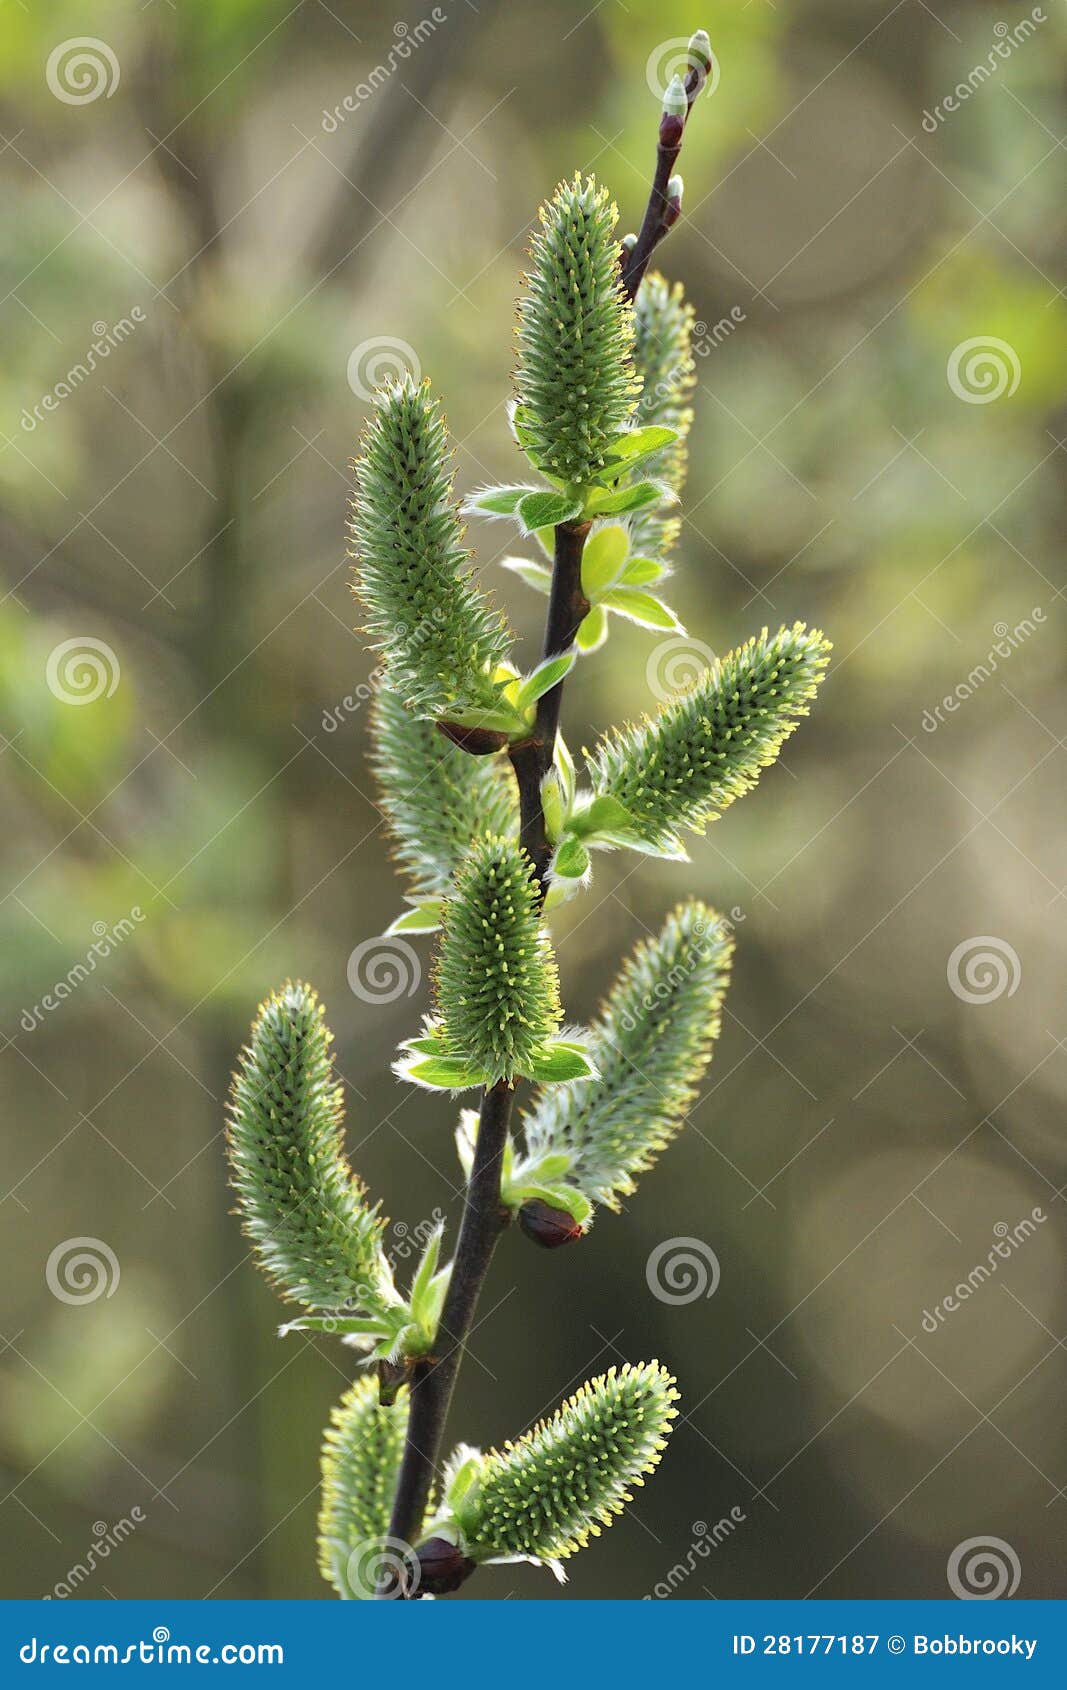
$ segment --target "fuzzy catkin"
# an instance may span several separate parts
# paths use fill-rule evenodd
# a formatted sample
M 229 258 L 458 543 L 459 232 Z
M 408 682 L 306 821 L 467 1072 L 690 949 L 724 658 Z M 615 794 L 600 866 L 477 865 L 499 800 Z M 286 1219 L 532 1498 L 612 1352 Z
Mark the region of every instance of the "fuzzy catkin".
M 635 421 L 638 426 L 665 426 L 676 430 L 679 437 L 643 465 L 642 474 L 665 483 L 676 494 L 682 493 L 687 467 L 687 439 L 693 416 L 689 398 L 696 380 L 692 341 L 694 313 L 679 282 L 671 286 L 658 271 L 646 274 L 635 300 L 635 363 L 641 386 Z M 631 549 L 633 554 L 663 558 L 675 543 L 682 524 L 677 505 L 662 504 L 634 514 L 630 519 Z
M 582 1386 L 554 1415 L 502 1450 L 488 1452 L 475 1484 L 456 1510 L 468 1553 L 476 1560 L 498 1555 L 524 1555 L 546 1560 L 568 1558 L 609 1525 L 631 1499 L 630 1490 L 655 1468 L 666 1445 L 678 1398 L 673 1377 L 656 1361 L 612 1370 Z
M 354 1382 L 331 1413 L 322 1448 L 318 1547 L 320 1572 L 343 1599 L 373 1599 L 388 1551 L 382 1542 L 388 1531 L 392 1501 L 404 1446 L 409 1411 L 408 1390 L 402 1386 L 391 1406 L 380 1403 L 377 1377 L 365 1374 Z
M 397 857 L 415 897 L 437 897 L 448 893 L 455 870 L 479 828 L 503 834 L 517 829 L 517 805 L 511 772 L 500 758 L 471 756 L 450 743 L 432 724 L 414 715 L 391 689 L 380 689 L 371 715 L 372 761 L 381 789 L 381 806 L 395 843 Z
M 321 1311 L 344 1307 L 364 1312 L 376 1308 L 384 1269 L 381 1245 L 385 1222 L 349 1166 L 344 1154 L 341 1087 L 335 1082 L 330 1057 L 331 1036 L 315 991 L 300 982 L 289 982 L 261 1004 L 232 1084 L 228 1113 L 227 1143 L 239 1210 L 261 1268 L 285 1298 Z
M 376 395 L 376 412 L 365 433 L 355 468 L 357 484 L 349 525 L 356 568 L 354 586 L 368 613 L 367 629 L 382 656 L 386 681 L 416 713 L 430 717 L 447 715 L 449 707 L 492 708 L 499 700 L 493 672 L 506 656 L 509 640 L 505 621 L 473 584 L 469 554 L 462 546 L 463 527 L 452 491 L 453 458 L 438 404 L 427 385 L 408 378 Z
M 766 629 L 718 662 L 675 698 L 653 719 L 612 731 L 601 742 L 589 764 L 594 792 L 613 797 L 628 810 L 636 837 L 657 850 L 678 847 L 681 827 L 699 831 L 738 798 L 754 787 L 763 768 L 773 764 L 786 738 L 795 730 L 823 676 L 831 647 L 823 635 L 799 622 L 769 637 Z
M 531 267 L 519 305 L 517 391 L 523 426 L 529 432 L 531 456 L 543 472 L 572 486 L 586 486 L 603 466 L 612 440 L 630 422 L 638 391 L 633 368 L 633 311 L 623 289 L 614 232 L 618 212 L 606 190 L 578 177 L 559 186 L 551 200 L 540 209 L 540 231 L 532 238 Z
M 533 866 L 526 852 L 514 841 L 489 834 L 474 844 L 457 874 L 454 892 L 445 906 L 444 929 L 435 976 L 436 1005 L 447 1055 L 458 1058 L 487 1075 L 487 1083 L 510 1081 L 526 1072 L 535 1055 L 556 1033 L 562 1018 L 556 964 L 548 939 L 541 926 L 538 888 Z
M 681 1128 L 720 1031 L 722 1002 L 728 983 L 733 944 L 723 920 L 704 903 L 690 899 L 669 915 L 660 933 L 641 942 L 624 965 L 587 1039 L 599 1076 L 565 1087 L 543 1087 L 522 1126 L 531 1156 L 566 1150 L 574 1160 L 566 1178 L 595 1202 L 620 1210 L 621 1198 L 635 1192 L 635 1175 L 648 1169 Z

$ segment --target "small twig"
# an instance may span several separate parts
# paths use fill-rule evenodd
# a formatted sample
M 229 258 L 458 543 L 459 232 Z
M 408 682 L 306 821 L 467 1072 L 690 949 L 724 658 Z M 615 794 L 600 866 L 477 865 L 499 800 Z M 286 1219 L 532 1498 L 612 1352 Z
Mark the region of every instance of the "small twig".
M 694 102 L 705 85 L 710 67 L 710 50 L 702 45 L 708 39 L 699 33 L 690 41 L 690 66 L 684 85 L 686 109 L 684 114 L 665 111 L 661 114 L 653 179 L 643 220 L 635 242 L 622 256 L 622 278 L 627 295 L 631 300 L 635 298 L 654 251 L 680 215 L 680 204 L 668 191 L 682 147 L 685 125 Z

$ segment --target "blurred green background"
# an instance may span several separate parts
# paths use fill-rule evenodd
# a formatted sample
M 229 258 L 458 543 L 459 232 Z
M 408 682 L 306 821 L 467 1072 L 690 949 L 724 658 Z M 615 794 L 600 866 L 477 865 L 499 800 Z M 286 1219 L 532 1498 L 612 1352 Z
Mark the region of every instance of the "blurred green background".
M 453 1415 L 453 1435 L 488 1444 L 516 1433 L 592 1370 L 656 1354 L 680 1375 L 684 1415 L 662 1469 L 621 1524 L 571 1564 L 575 1596 L 778 1596 L 944 1596 L 954 1548 L 992 1533 L 1018 1557 L 1021 1596 L 1064 1596 L 1064 1092 L 1064 584 L 1063 7 L 999 10 L 947 0 L 749 0 L 748 5 L 447 1 L 435 11 L 327 0 L 101 0 L 93 7 L 7 3 L 0 12 L 0 168 L 3 172 L 0 704 L 5 861 L 0 958 L 5 1105 L 0 1442 L 5 1596 L 45 1595 L 131 1515 L 137 1527 L 77 1587 L 81 1595 L 324 1597 L 313 1556 L 319 1434 L 352 1361 L 335 1343 L 274 1336 L 282 1310 L 248 1261 L 226 1189 L 220 1127 L 228 1070 L 259 998 L 289 972 L 317 983 L 339 1042 L 353 1159 L 393 1218 L 400 1254 L 435 1212 L 458 1213 L 451 1104 L 396 1088 L 388 1062 L 424 1007 L 426 990 L 369 1003 L 349 988 L 348 957 L 390 919 L 400 900 L 365 761 L 367 661 L 347 586 L 342 522 L 368 359 L 414 359 L 445 396 L 464 489 L 517 472 L 506 424 L 514 296 L 536 204 L 575 166 L 597 171 L 636 227 L 648 187 L 661 63 L 699 23 L 710 29 L 721 78 L 694 112 L 685 144 L 686 216 L 659 255 L 703 322 L 690 483 L 673 597 L 695 639 L 721 653 L 766 622 L 817 620 L 836 642 L 820 703 L 775 770 L 680 865 L 604 856 L 591 891 L 554 920 L 569 1014 L 589 1016 L 623 952 L 689 890 L 737 912 L 738 964 L 717 1059 L 690 1125 L 622 1217 L 602 1216 L 587 1243 L 551 1257 L 510 1236 L 499 1251 Z M 572 747 L 654 702 L 659 636 L 616 621 L 611 643 L 569 682 L 564 715 Z M 650 1251 L 675 1237 L 715 1250 L 722 1278 L 712 1297 L 664 1303 L 645 1280 Z M 533 651 L 543 604 L 493 564 L 515 541 L 503 525 L 474 524 L 479 560 Z M 958 1310 L 924 1331 L 928 1312 L 1035 1206 L 1045 1218 Z M 49 1292 L 71 1240 L 93 1239 L 109 1295 Z M 483 1572 L 464 1596 L 555 1598 L 548 1575 L 513 1566 Z M 57 50 L 90 27 L 96 71 L 79 83 Z M 78 964 L 86 977 L 50 1012 L 41 1001 Z M 102 335 L 94 369 L 65 382 Z

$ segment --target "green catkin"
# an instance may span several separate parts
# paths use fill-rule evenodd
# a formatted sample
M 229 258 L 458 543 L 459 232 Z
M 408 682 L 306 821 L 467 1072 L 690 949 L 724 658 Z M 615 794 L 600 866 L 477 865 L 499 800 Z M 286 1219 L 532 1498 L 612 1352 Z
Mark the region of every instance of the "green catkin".
M 676 430 L 679 438 L 642 466 L 641 474 L 663 482 L 678 495 L 683 489 L 687 466 L 687 439 L 693 415 L 689 400 L 696 379 L 692 343 L 694 309 L 685 299 L 681 284 L 669 285 L 660 273 L 653 272 L 645 276 L 635 302 L 635 363 L 641 386 L 635 421 L 640 426 L 665 426 Z M 636 513 L 630 518 L 631 550 L 635 554 L 664 558 L 676 540 L 682 524 L 677 506 L 661 505 Z
M 393 692 L 386 688 L 377 693 L 371 717 L 372 760 L 381 790 L 380 807 L 385 816 L 413 897 L 437 897 L 448 893 L 455 870 L 476 831 L 484 828 L 503 835 L 517 829 L 517 807 L 511 770 L 498 758 L 470 756 L 450 743 L 432 724 L 414 715 Z
M 704 903 L 691 899 L 669 915 L 660 933 L 641 942 L 623 967 L 588 1037 L 589 1053 L 599 1071 L 599 1078 L 578 1081 L 567 1088 L 543 1087 L 523 1125 L 531 1157 L 564 1150 L 574 1158 L 566 1178 L 592 1200 L 619 1211 L 622 1198 L 635 1192 L 635 1174 L 648 1170 L 683 1125 L 720 1030 L 722 1001 L 728 984 L 733 943 L 721 918 Z
M 402 1386 L 391 1406 L 380 1403 L 377 1377 L 365 1375 L 354 1381 L 332 1413 L 321 1450 L 321 1485 L 318 1530 L 319 1567 L 324 1579 L 345 1599 L 372 1599 L 381 1569 L 382 1541 L 388 1532 L 392 1500 L 403 1451 L 409 1409 L 407 1388 Z
M 612 1370 L 582 1386 L 552 1417 L 500 1451 L 489 1451 L 475 1483 L 456 1509 L 467 1552 L 476 1560 L 502 1555 L 524 1555 L 546 1560 L 568 1558 L 613 1521 L 631 1498 L 630 1487 L 640 1485 L 658 1463 L 677 1412 L 674 1378 L 656 1361 Z
M 528 854 L 514 841 L 490 834 L 474 844 L 458 872 L 453 893 L 445 907 L 442 938 L 435 976 L 435 999 L 446 1053 L 487 1074 L 489 1084 L 514 1079 L 527 1071 L 535 1055 L 556 1033 L 562 1018 L 556 964 L 548 938 L 540 924 L 537 880 Z
M 771 765 L 807 710 L 827 665 L 830 645 L 820 632 L 798 622 L 768 638 L 766 629 L 718 662 L 652 719 L 608 733 L 589 762 L 594 792 L 616 798 L 631 815 L 635 836 L 654 849 L 680 848 L 679 828 L 700 831 L 738 797 L 754 788 L 762 769 Z
M 286 1299 L 316 1310 L 347 1308 L 364 1312 L 379 1307 L 379 1288 L 386 1273 L 381 1247 L 385 1224 L 378 1209 L 368 1206 L 365 1190 L 344 1157 L 341 1088 L 335 1081 L 330 1058 L 331 1035 L 315 992 L 303 983 L 288 983 L 261 1004 L 233 1082 L 229 1104 L 227 1143 L 239 1211 L 262 1270 Z
M 573 486 L 585 486 L 604 465 L 610 443 L 632 418 L 637 390 L 633 367 L 633 311 L 623 290 L 614 233 L 618 212 L 606 190 L 576 175 L 573 181 L 560 184 L 551 200 L 540 209 L 541 231 L 533 236 L 530 270 L 519 306 L 517 390 L 523 428 L 528 431 L 530 455 L 544 473 Z
M 492 708 L 499 698 L 492 673 L 505 656 L 510 642 L 504 619 L 473 585 L 469 554 L 462 546 L 463 529 L 454 495 L 452 454 L 438 404 L 427 387 L 407 379 L 377 394 L 375 414 L 366 431 L 355 467 L 357 487 L 349 526 L 356 569 L 354 587 L 368 614 L 367 630 L 382 655 L 386 682 L 414 712 L 427 717 L 446 716 L 450 708 Z

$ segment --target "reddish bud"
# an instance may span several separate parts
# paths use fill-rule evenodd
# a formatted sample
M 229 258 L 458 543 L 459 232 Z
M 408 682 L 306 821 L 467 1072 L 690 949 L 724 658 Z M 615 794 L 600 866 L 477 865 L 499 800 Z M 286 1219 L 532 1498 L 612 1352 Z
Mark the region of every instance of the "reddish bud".
M 540 1199 L 533 1199 L 522 1205 L 518 1215 L 519 1226 L 526 1236 L 544 1248 L 553 1249 L 580 1238 L 583 1230 L 568 1211 L 552 1206 Z
M 442 1537 L 431 1537 L 416 1552 L 418 1575 L 412 1582 L 412 1595 L 440 1595 L 454 1592 L 476 1569 L 476 1563 L 462 1552 L 457 1545 Z

